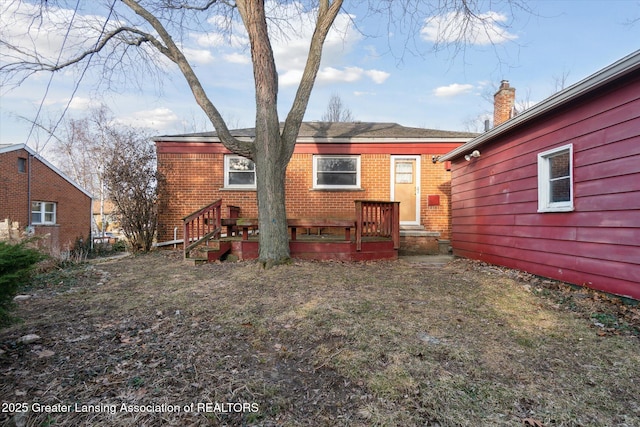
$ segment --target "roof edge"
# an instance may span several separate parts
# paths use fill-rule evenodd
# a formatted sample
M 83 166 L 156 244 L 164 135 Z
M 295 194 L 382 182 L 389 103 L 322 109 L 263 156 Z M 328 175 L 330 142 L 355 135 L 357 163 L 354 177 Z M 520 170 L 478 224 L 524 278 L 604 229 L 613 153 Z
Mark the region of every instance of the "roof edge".
M 324 137 L 320 138 L 308 137 L 300 137 L 295 144 L 319 144 L 342 143 L 360 144 L 373 143 L 387 143 L 391 141 L 398 143 L 459 143 L 465 143 L 471 140 L 471 137 L 448 137 L 403 137 L 399 138 L 387 137 L 362 137 L 346 138 Z M 200 136 L 194 137 L 177 137 L 163 136 L 152 139 L 157 143 L 169 142 L 190 143 L 221 143 L 218 137 L 204 137 Z M 237 138 L 243 140 L 247 138 Z M 251 138 L 246 140 L 250 142 Z
M 462 155 L 482 146 L 486 142 L 546 113 L 567 103 L 591 91 L 603 86 L 640 68 L 640 49 L 632 53 L 561 91 L 547 98 L 524 112 L 484 133 L 465 144 L 440 157 L 439 161 L 443 162 L 452 160 L 462 156 Z

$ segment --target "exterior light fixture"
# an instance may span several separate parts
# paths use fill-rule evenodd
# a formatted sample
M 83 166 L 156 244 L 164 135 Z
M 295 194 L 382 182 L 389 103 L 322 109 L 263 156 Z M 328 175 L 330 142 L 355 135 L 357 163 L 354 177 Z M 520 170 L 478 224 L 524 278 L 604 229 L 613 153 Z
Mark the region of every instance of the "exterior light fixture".
M 465 160 L 470 162 L 471 158 L 476 158 L 480 156 L 480 152 L 478 150 L 474 150 L 472 153 L 465 155 Z

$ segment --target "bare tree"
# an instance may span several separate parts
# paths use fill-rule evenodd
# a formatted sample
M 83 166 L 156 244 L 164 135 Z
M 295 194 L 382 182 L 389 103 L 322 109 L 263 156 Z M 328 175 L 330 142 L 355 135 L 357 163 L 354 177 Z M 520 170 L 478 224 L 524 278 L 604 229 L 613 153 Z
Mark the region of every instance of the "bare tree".
M 563 70 L 561 74 L 559 75 L 553 75 L 554 87 L 554 92 L 552 93 L 556 93 L 562 90 L 566 87 L 568 79 L 570 72 L 567 70 Z
M 96 39 L 91 48 L 77 40 L 64 43 L 59 56 L 48 57 L 39 53 L 37 42 L 26 48 L 14 40 L 0 40 L 8 54 L 0 67 L 0 71 L 18 84 L 31 74 L 42 71 L 54 72 L 82 63 L 87 64 L 95 57 L 95 64 L 105 64 L 105 79 L 113 79 L 117 70 L 129 66 L 134 49 L 143 58 L 134 60 L 136 64 L 146 64 L 155 59 L 154 53 L 158 53 L 177 66 L 185 78 L 196 101 L 213 125 L 222 143 L 230 150 L 255 161 L 260 234 L 260 261 L 266 266 L 288 261 L 289 247 L 285 208 L 285 174 L 320 66 L 323 46 L 329 31 L 343 6 L 343 0 L 321 0 L 294 3 L 303 11 L 313 11 L 315 19 L 304 70 L 295 96 L 286 118 L 281 127 L 277 109 L 278 77 L 268 28 L 280 25 L 279 33 L 285 36 L 291 29 L 284 20 L 278 20 L 276 15 L 286 1 L 242 0 L 123 0 L 108 2 L 104 21 L 95 18 L 77 19 L 75 12 L 66 24 L 70 27 L 82 27 L 86 38 Z M 199 79 L 183 48 L 183 36 L 189 32 L 210 28 L 203 25 L 211 20 L 230 22 L 238 14 L 247 34 L 253 68 L 255 92 L 255 138 L 251 141 L 241 140 L 232 136 L 225 121 Z M 436 42 L 459 43 L 474 39 L 467 34 L 493 27 L 492 18 L 478 12 L 484 6 L 477 0 L 406 0 L 379 2 L 364 0 L 370 14 L 387 13 L 389 27 L 411 28 L 415 38 L 428 16 L 451 16 L 455 17 L 441 25 L 440 33 L 445 35 Z M 31 17 L 32 26 L 41 25 L 47 17 L 47 9 L 52 3 L 65 4 L 62 0 L 44 2 Z M 517 4 L 524 0 L 503 0 L 509 4 Z M 81 3 L 70 2 L 72 11 Z M 90 2 L 94 9 L 103 3 Z M 2 3 L 7 6 L 20 0 Z
M 54 143 L 51 150 L 60 169 L 68 175 L 76 182 L 95 196 L 102 192 L 103 174 L 105 163 L 113 148 L 113 142 L 110 135 L 116 131 L 111 111 L 105 106 L 100 107 L 89 110 L 87 116 L 79 119 L 71 119 L 64 121 L 62 129 L 58 132 L 60 136 L 54 134 Z
M 323 115 L 321 120 L 324 122 L 353 122 L 354 120 L 351 110 L 344 105 L 341 98 L 338 94 L 332 94 L 332 95 L 327 106 L 327 110 Z
M 53 127 L 47 128 L 47 132 L 53 135 L 54 141 L 51 151 L 59 168 L 84 188 L 88 190 L 100 202 L 101 233 L 106 231 L 104 208 L 108 197 L 107 190 L 106 176 L 111 166 L 111 160 L 113 153 L 125 149 L 124 144 L 127 143 L 135 147 L 142 144 L 147 144 L 150 139 L 150 131 L 124 125 L 116 122 L 112 113 L 105 105 L 90 109 L 85 117 L 78 119 L 70 119 L 64 121 L 58 135 L 52 131 Z M 138 166 L 132 163 L 132 167 Z
M 157 192 L 163 181 L 156 169 L 156 157 L 154 148 L 147 139 L 141 139 L 138 133 L 132 131 L 124 133 L 112 133 L 113 149 L 108 158 L 108 167 L 105 168 L 104 177 L 110 200 L 114 203 L 119 223 L 133 251 L 148 251 L 152 248 L 157 225 Z

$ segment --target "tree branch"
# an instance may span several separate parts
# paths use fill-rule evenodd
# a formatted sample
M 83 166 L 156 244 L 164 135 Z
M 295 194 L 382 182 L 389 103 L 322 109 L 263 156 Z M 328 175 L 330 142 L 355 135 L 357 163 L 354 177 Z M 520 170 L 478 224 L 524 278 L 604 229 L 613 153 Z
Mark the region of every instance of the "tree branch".
M 296 137 L 299 131 L 321 62 L 322 50 L 326 37 L 338 14 L 342 6 L 343 0 L 334 0 L 332 3 L 328 0 L 321 0 L 319 6 L 317 22 L 311 41 L 309 53 L 301 81 L 291 108 L 289 113 L 286 119 L 282 133 L 282 139 L 288 142 L 285 149 L 291 154 L 294 148 Z
M 179 10 L 186 10 L 205 11 L 211 8 L 214 4 L 220 3 L 228 6 L 232 8 L 236 8 L 238 6 L 233 2 L 221 0 L 210 0 L 202 6 L 194 6 L 184 2 L 175 5 L 173 1 L 168 1 L 166 7 L 170 9 Z
M 21 61 L 6 64 L 0 67 L 0 71 L 6 71 L 13 72 L 25 70 L 31 70 L 32 72 L 43 71 L 55 72 L 80 62 L 86 58 L 103 50 L 108 43 L 119 35 L 125 33 L 135 34 L 140 37 L 130 39 L 120 38 L 120 41 L 126 44 L 134 46 L 139 46 L 146 42 L 150 42 L 159 50 L 164 53 L 167 50 L 159 41 L 149 34 L 141 31 L 137 29 L 125 26 L 116 29 L 105 34 L 102 40 L 91 49 L 85 50 L 79 55 L 65 62 L 57 64 L 48 64 L 44 62 L 37 56 L 4 41 L 0 41 L 0 44 L 4 45 L 10 50 L 16 52 L 25 57 L 31 57 L 33 61 Z
M 225 147 L 238 154 L 251 158 L 253 154 L 253 144 L 249 142 L 239 140 L 232 136 L 224 120 L 219 112 L 208 97 L 197 76 L 185 56 L 175 43 L 169 33 L 158 19 L 135 0 L 122 0 L 131 10 L 146 21 L 156 31 L 166 47 L 166 50 L 159 51 L 172 61 L 177 64 L 186 80 L 194 96 L 196 101 L 207 115 L 216 129 L 218 136 Z

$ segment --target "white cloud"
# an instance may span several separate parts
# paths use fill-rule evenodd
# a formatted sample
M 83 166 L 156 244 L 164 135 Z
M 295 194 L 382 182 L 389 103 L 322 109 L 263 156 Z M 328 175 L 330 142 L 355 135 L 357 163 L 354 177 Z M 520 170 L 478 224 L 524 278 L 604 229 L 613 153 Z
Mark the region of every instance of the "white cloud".
M 290 86 L 295 85 L 299 83 L 302 77 L 303 71 L 301 70 L 289 70 L 279 75 L 278 81 L 280 86 Z
M 210 51 L 201 49 L 195 49 L 183 47 L 182 51 L 190 62 L 194 64 L 198 64 L 203 65 L 212 63 L 214 60 L 214 58 Z
M 455 83 L 447 86 L 443 86 L 439 87 L 434 90 L 434 95 L 438 97 L 450 97 L 459 95 L 467 93 L 473 90 L 474 86 L 470 84 L 461 84 Z
M 465 22 L 466 17 L 453 12 L 443 15 L 427 18 L 423 27 L 420 32 L 421 36 L 424 40 L 436 43 L 455 43 L 460 42 L 465 44 L 482 45 L 497 44 L 516 39 L 516 35 L 509 33 L 504 25 L 508 20 L 507 16 L 499 13 L 490 11 L 476 16 L 469 17 L 467 22 Z
M 68 97 L 49 97 L 43 100 L 37 99 L 33 101 L 35 105 L 42 103 L 42 105 L 46 107 L 63 108 L 68 105 L 70 110 L 86 111 L 92 108 L 100 106 L 100 102 L 90 98 L 80 96 L 76 96 L 71 99 Z
M 368 70 L 358 67 L 345 67 L 341 69 L 330 67 L 325 67 L 319 71 L 317 78 L 317 83 L 336 83 L 340 82 L 351 83 L 361 80 L 365 77 L 369 77 L 375 84 L 382 84 L 391 74 L 377 70 Z M 302 72 L 300 70 L 298 80 L 293 83 L 299 82 Z
M 317 81 L 323 83 L 348 82 L 354 82 L 360 80 L 364 74 L 364 70 L 358 67 L 347 67 L 341 70 L 336 68 L 330 67 L 325 67 L 324 69 L 320 70 L 317 77 Z
M 90 109 L 99 107 L 100 102 L 92 99 L 78 96 L 75 96 L 69 104 L 69 108 L 73 110 L 86 111 Z
M 375 92 L 363 91 L 354 91 L 353 94 L 358 97 L 361 96 L 375 96 L 376 94 Z
M 287 27 L 279 29 L 270 28 L 270 32 L 275 60 L 279 75 L 279 83 L 281 87 L 299 84 L 304 69 L 309 51 L 310 42 L 315 24 L 315 11 L 301 11 L 299 4 L 293 3 L 285 7 L 279 4 L 278 12 L 286 19 Z M 318 73 L 317 83 L 350 83 L 358 81 L 367 76 L 374 82 L 379 84 L 383 82 L 389 77 L 389 73 L 377 70 L 366 70 L 359 67 L 343 65 L 346 55 L 353 50 L 362 39 L 362 35 L 353 27 L 353 17 L 343 12 L 336 17 L 334 24 L 328 34 L 323 47 L 321 68 Z
M 144 110 L 135 112 L 124 117 L 118 117 L 116 121 L 127 125 L 152 129 L 160 131 L 166 129 L 170 129 L 175 127 L 180 123 L 180 119 L 173 111 L 168 108 L 157 108 L 150 110 Z
M 250 64 L 251 60 L 249 56 L 247 55 L 235 52 L 236 53 L 232 53 L 224 55 L 224 59 L 228 62 L 238 64 Z
M 243 27 L 239 34 L 235 32 L 229 35 L 222 32 L 197 33 L 192 35 L 192 37 L 199 47 L 221 48 L 230 47 L 236 49 L 243 48 L 250 44 L 245 32 Z
M 374 81 L 374 83 L 381 84 L 390 76 L 390 73 L 378 70 L 369 70 L 364 73 Z
M 271 17 L 269 31 L 275 61 L 279 76 L 279 85 L 283 87 L 297 85 L 300 81 L 306 64 L 310 43 L 315 25 L 317 10 L 305 8 L 302 3 L 296 2 L 284 3 L 267 1 L 266 8 Z M 361 33 L 354 28 L 352 16 L 341 12 L 336 18 L 323 46 L 322 61 L 317 79 L 319 83 L 355 82 L 367 77 L 377 84 L 383 83 L 391 74 L 373 69 L 368 70 L 343 64 L 345 57 L 362 39 Z M 227 17 L 216 16 L 208 20 L 214 30 L 206 34 L 192 34 L 193 40 L 200 47 L 206 49 L 215 49 L 222 52 L 218 55 L 228 62 L 238 64 L 251 64 L 250 57 L 246 51 L 249 43 L 245 28 L 240 21 L 229 21 Z

